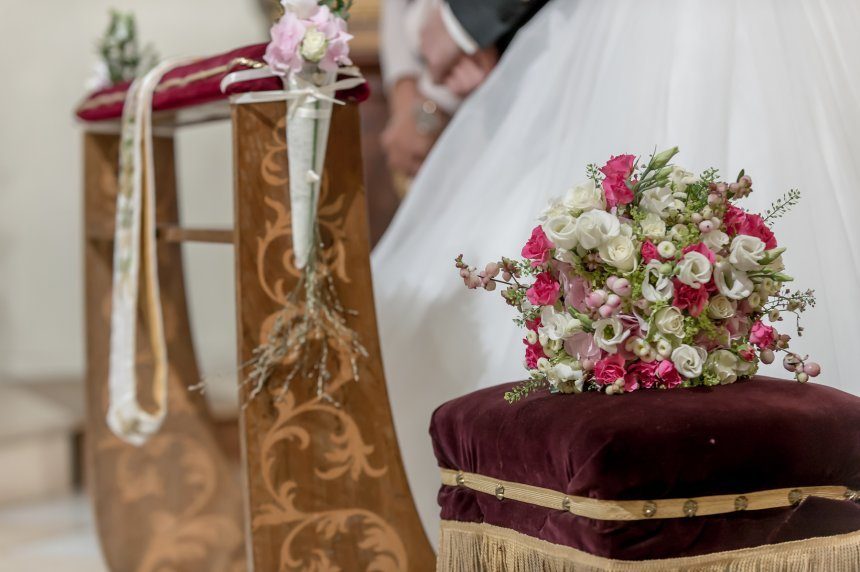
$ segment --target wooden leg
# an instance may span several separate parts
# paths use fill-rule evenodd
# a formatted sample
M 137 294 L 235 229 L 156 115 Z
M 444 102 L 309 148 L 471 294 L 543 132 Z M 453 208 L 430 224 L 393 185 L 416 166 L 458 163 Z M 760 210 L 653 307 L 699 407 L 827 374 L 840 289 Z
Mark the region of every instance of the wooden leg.
M 328 386 L 337 404 L 316 397 L 314 380 L 294 379 L 287 394 L 279 399 L 279 387 L 259 395 L 241 412 L 250 527 L 249 547 L 255 572 L 331 569 L 351 570 L 432 570 L 436 560 L 414 508 L 395 436 L 381 360 L 370 274 L 368 229 L 360 149 L 358 111 L 355 106 L 335 106 L 318 214 L 326 261 L 335 279 L 335 286 L 345 307 L 357 311 L 350 321 L 370 355 L 359 363 L 360 382 L 351 381 L 349 367 L 339 368 Z M 238 328 L 240 363 L 245 363 L 266 335 L 298 277 L 291 255 L 287 157 L 284 133 L 284 105 L 280 103 L 238 105 L 233 108 Z M 249 397 L 245 387 L 241 399 Z
M 158 259 L 169 357 L 169 413 L 162 430 L 141 448 L 126 444 L 113 435 L 105 424 L 110 326 L 112 243 L 103 230 L 113 226 L 117 183 L 118 140 L 117 135 L 85 134 L 85 249 L 87 364 L 87 472 L 102 548 L 110 569 L 118 572 L 183 571 L 214 571 L 237 572 L 245 569 L 241 499 L 235 468 L 230 466 L 213 437 L 212 424 L 203 395 L 186 389 L 199 381 L 186 306 L 180 244 L 159 243 Z M 175 223 L 178 219 L 172 138 L 156 138 L 154 152 L 156 169 L 158 222 Z M 139 332 L 138 362 L 141 379 L 148 379 L 151 363 L 146 334 Z

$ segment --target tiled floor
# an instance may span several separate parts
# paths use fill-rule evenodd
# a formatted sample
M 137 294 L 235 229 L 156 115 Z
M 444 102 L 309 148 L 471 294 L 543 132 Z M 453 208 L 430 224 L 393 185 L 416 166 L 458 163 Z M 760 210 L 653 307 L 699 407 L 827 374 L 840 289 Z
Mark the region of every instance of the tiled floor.
M 100 554 L 87 499 L 81 495 L 52 501 L 0 509 L 0 572 L 107 572 Z

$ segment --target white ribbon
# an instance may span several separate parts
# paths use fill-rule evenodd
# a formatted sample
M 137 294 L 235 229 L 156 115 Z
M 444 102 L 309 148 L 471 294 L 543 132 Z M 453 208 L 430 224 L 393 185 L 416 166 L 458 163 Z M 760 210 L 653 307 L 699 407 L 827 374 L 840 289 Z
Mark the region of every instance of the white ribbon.
M 314 232 L 319 196 L 320 185 L 327 145 L 332 105 L 344 103 L 334 98 L 337 91 L 355 87 L 366 82 L 356 67 L 338 69 L 337 74 L 348 76 L 337 81 L 335 72 L 315 73 L 313 69 L 283 77 L 284 91 L 250 92 L 233 97 L 233 104 L 240 104 L 279 101 L 288 101 L 286 140 L 288 156 L 290 189 L 291 230 L 295 265 L 297 269 L 305 268 L 313 251 L 315 237 Z M 236 72 L 227 75 L 221 83 L 222 92 L 235 83 L 270 77 L 280 77 L 267 67 Z
M 139 447 L 159 429 L 167 413 L 167 357 L 158 276 L 155 231 L 155 188 L 151 115 L 153 94 L 164 74 L 177 67 L 195 61 L 189 58 L 166 60 L 132 84 L 127 94 L 123 112 L 114 244 L 110 353 L 108 385 L 109 403 L 106 421 L 111 430 L 124 441 Z M 141 266 L 143 270 L 144 307 L 153 365 L 152 394 L 156 411 L 150 412 L 143 409 L 138 400 L 136 361 L 139 281 Z

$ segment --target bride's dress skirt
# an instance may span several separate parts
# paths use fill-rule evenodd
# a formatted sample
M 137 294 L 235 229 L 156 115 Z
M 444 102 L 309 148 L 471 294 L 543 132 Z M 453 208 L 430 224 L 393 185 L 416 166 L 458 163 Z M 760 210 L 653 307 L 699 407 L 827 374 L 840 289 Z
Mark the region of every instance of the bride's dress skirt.
M 461 252 L 473 265 L 518 254 L 545 202 L 585 178 L 584 165 L 622 153 L 644 154 L 677 144 L 681 147 L 678 163 L 696 171 L 715 166 L 730 180 L 744 167 L 755 183 L 747 208 L 761 211 L 791 187 L 802 189 L 802 203 L 775 228 L 797 288 L 815 288 L 820 303 L 803 317 L 806 335 L 791 345 L 820 362 L 825 370 L 818 381 L 860 394 L 860 378 L 853 371 L 860 348 L 860 149 L 860 5 L 852 0 L 676 0 L 672 1 L 554 0 L 522 30 L 491 77 L 457 114 L 427 161 L 397 217 L 373 255 L 374 283 L 386 370 L 396 427 L 412 490 L 428 533 L 437 538 L 439 477 L 428 434 L 430 414 L 440 403 L 478 388 L 523 378 L 521 336 L 499 294 L 465 290 L 452 261 Z M 793 324 L 783 323 L 781 329 L 793 334 Z M 780 375 L 775 365 L 764 373 Z

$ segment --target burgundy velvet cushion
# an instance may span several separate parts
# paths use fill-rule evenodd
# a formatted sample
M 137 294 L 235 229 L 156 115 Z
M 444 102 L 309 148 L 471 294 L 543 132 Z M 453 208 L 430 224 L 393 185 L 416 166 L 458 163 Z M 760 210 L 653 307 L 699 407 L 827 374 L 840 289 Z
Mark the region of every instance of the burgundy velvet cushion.
M 216 56 L 203 58 L 190 64 L 173 69 L 162 78 L 160 85 L 172 84 L 155 92 L 153 100 L 153 110 L 164 111 L 200 105 L 227 98 L 230 94 L 257 91 L 275 90 L 281 88 L 281 82 L 277 77 L 244 82 L 230 86 L 227 93 L 222 93 L 219 85 L 225 76 L 232 71 L 247 69 L 240 65 L 229 66 L 237 57 L 261 62 L 267 45 L 263 43 L 242 47 Z M 84 121 L 97 121 L 118 119 L 121 115 L 124 104 L 124 97 L 130 83 L 123 83 L 91 93 L 77 108 L 76 115 Z M 370 93 L 366 83 L 360 86 L 338 94 L 338 98 L 344 101 L 359 102 L 366 100 Z M 174 81 L 189 77 L 200 74 L 199 79 L 178 83 Z M 216 72 L 211 74 L 206 71 Z
M 510 406 L 502 398 L 510 384 L 482 390 L 444 404 L 434 414 L 430 430 L 439 466 L 589 497 L 610 500 L 641 500 L 744 493 L 767 489 L 820 485 L 841 485 L 860 489 L 860 398 L 820 385 L 759 378 L 727 386 L 664 391 L 640 391 L 615 397 L 602 394 L 564 395 L 536 394 Z M 860 506 L 848 502 L 811 499 L 796 507 L 704 517 L 619 522 L 590 520 L 557 510 L 547 509 L 455 487 L 442 487 L 439 496 L 443 519 L 489 523 L 606 557 L 633 560 L 684 556 L 860 530 Z

